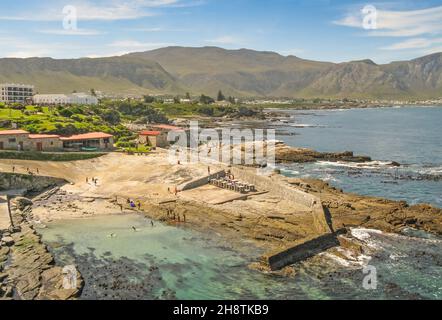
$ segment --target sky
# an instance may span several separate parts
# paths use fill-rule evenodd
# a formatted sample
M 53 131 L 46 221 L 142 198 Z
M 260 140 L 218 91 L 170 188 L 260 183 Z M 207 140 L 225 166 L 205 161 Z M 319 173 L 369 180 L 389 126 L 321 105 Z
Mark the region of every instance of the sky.
M 57 58 L 102 57 L 149 50 L 169 46 L 216 46 L 228 49 L 246 48 L 265 51 L 274 51 L 284 55 L 293 55 L 307 59 L 338 62 L 366 59 L 371 59 L 377 63 L 411 59 L 437 52 L 442 52 L 442 0 L 367 1 L 327 0 L 108 0 L 0 0 L 0 57 L 50 57 Z

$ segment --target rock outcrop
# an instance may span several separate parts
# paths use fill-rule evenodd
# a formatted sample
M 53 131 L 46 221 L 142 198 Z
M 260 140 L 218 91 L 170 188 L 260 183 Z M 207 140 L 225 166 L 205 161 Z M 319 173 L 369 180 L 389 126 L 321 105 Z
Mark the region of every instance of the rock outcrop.
M 36 232 L 27 218 L 31 209 L 32 201 L 25 198 L 18 198 L 12 203 L 11 210 L 14 226 L 14 230 L 3 233 L 0 245 L 0 299 L 9 299 L 32 300 L 36 299 L 43 300 L 51 299 L 60 300 L 72 299 L 76 297 L 80 294 L 83 282 L 78 271 L 75 279 L 76 287 L 65 287 L 65 276 L 61 267 L 55 265 L 54 258 L 45 245 L 41 241 L 41 237 Z

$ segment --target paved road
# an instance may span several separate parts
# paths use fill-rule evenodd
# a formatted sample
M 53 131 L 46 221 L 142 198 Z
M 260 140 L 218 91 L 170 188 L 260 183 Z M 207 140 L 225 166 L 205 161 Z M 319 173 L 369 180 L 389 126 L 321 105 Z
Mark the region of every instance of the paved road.
M 0 230 L 8 229 L 10 226 L 10 221 L 6 199 L 5 197 L 0 197 Z

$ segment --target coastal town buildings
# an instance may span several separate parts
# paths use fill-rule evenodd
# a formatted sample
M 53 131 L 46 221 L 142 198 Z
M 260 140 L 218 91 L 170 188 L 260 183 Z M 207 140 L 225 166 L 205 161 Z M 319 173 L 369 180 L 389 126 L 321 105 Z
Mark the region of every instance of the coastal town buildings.
M 68 151 L 104 151 L 113 149 L 114 140 L 112 135 L 101 132 L 95 132 L 64 137 L 58 135 L 46 134 L 32 134 L 23 130 L 5 130 L 0 132 L 0 150 L 32 151 L 43 152 L 43 151 L 50 152 L 59 151 L 57 152 Z
M 97 105 L 99 101 L 97 97 L 83 93 L 74 93 L 69 95 L 63 94 L 38 94 L 33 97 L 33 102 L 38 105 L 69 105 L 73 104 L 88 105 Z
M 148 145 L 154 148 L 158 147 L 163 148 L 168 146 L 167 135 L 166 133 L 163 133 L 159 131 L 140 131 L 139 136 L 138 143 L 146 145 Z
M 24 103 L 28 101 L 31 101 L 34 93 L 34 85 L 18 84 L 0 84 L 0 102 L 11 103 Z
M 169 132 L 173 131 L 180 132 L 184 131 L 184 129 L 176 126 L 163 124 L 153 124 L 148 126 L 148 130 L 144 130 L 139 133 L 138 143 L 148 145 L 155 148 L 157 147 L 162 148 L 167 148 L 170 144 L 168 140 L 168 136 Z

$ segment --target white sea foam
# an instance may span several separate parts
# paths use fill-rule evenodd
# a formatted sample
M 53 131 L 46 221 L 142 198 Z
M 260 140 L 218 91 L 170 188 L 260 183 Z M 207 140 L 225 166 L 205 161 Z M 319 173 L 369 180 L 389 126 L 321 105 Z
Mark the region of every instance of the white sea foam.
M 345 167 L 350 168 L 371 169 L 376 169 L 384 167 L 391 167 L 391 162 L 385 161 L 373 161 L 360 163 L 356 163 L 340 161 L 335 162 L 327 161 L 320 161 L 316 164 L 323 166 Z

